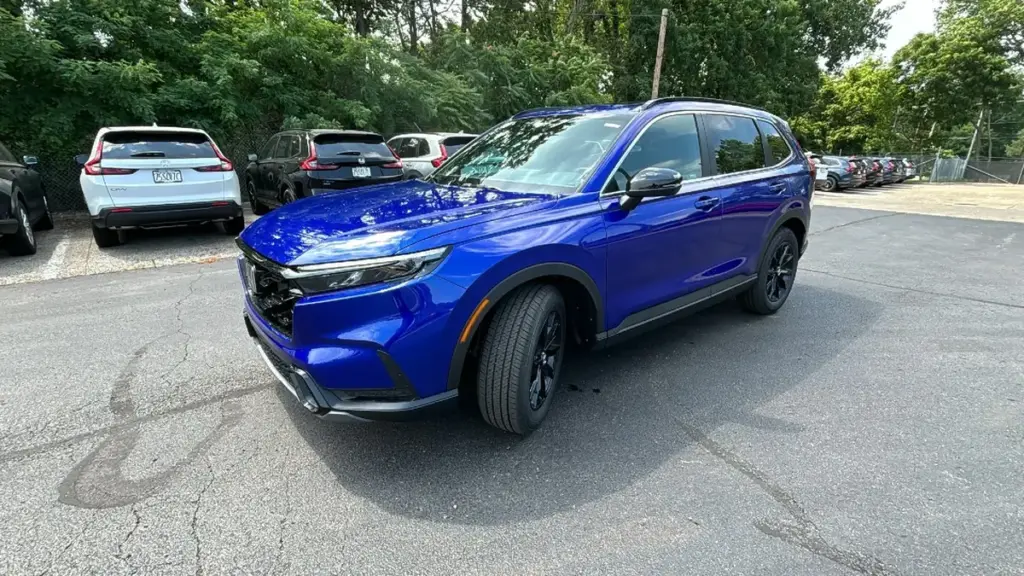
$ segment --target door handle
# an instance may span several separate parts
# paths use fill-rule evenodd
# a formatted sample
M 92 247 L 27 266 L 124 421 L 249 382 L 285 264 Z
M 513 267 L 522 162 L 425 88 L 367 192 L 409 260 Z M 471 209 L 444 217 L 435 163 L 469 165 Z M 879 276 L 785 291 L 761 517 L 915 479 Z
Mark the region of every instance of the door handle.
M 788 187 L 786 182 L 778 182 L 772 183 L 769 187 L 770 191 L 774 194 L 780 194 L 786 191 Z
M 720 203 L 720 199 L 716 197 L 703 196 L 694 202 L 694 206 L 698 209 L 704 211 L 709 211 Z

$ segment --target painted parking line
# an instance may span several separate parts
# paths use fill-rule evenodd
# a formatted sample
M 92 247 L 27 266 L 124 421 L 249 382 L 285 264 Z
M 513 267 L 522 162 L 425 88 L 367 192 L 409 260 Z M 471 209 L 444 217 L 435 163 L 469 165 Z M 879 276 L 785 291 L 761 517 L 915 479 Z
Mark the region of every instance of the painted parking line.
M 65 268 L 65 263 L 68 250 L 71 244 L 71 239 L 68 233 L 64 232 L 61 236 L 47 261 L 41 268 L 39 274 L 40 280 L 49 280 L 57 278 Z

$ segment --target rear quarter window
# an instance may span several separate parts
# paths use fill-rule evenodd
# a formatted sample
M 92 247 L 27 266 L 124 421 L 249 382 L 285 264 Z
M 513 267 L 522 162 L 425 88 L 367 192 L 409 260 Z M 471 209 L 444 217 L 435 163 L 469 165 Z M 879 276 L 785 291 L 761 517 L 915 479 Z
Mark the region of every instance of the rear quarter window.
M 115 132 L 104 135 L 102 156 L 106 159 L 159 158 L 183 159 L 217 157 L 211 141 L 203 134 L 197 133 L 165 132 L 145 132 Z
M 387 158 L 394 157 L 382 137 L 370 135 L 340 135 L 329 134 L 315 136 L 314 141 L 318 158 L 329 158 L 333 156 L 344 156 L 383 157 Z
M 769 164 L 774 166 L 782 162 L 789 157 L 792 152 L 790 146 L 786 140 L 772 123 L 758 120 L 758 126 L 761 132 L 765 137 L 767 141 L 770 155 Z

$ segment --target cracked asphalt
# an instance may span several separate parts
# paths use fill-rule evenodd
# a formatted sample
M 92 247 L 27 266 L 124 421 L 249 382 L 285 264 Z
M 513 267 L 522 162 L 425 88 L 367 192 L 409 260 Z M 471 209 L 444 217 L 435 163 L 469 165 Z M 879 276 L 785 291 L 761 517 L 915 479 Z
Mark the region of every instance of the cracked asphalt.
M 240 320 L 241 296 L 230 260 L 0 286 L 0 574 L 669 574 L 901 575 L 1024 574 L 1024 231 L 1024 224 L 818 206 L 813 217 L 810 251 L 801 263 L 796 287 L 783 311 L 771 318 L 753 318 L 727 303 L 609 350 L 572 357 L 546 426 L 526 440 L 502 434 L 469 417 L 402 425 L 340 425 L 311 420 L 274 381 L 253 350 Z

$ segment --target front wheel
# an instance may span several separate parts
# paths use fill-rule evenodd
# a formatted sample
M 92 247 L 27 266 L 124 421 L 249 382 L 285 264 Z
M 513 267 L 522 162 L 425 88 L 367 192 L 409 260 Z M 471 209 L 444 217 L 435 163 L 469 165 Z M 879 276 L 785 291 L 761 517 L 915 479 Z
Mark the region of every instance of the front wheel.
M 485 421 L 503 430 L 525 436 L 539 427 L 549 411 L 553 395 L 556 391 L 564 353 L 566 318 L 564 302 L 558 290 L 551 285 L 535 284 L 517 289 L 498 304 L 483 339 L 477 379 L 478 406 Z
M 30 223 L 27 210 L 18 198 L 16 198 L 12 215 L 18 224 L 18 228 L 13 235 L 6 239 L 7 248 L 9 253 L 16 256 L 36 254 L 37 248 L 36 240 Z
M 771 240 L 762 258 L 757 278 L 746 292 L 740 295 L 740 303 L 747 311 L 762 315 L 774 314 L 781 308 L 787 299 L 793 286 L 797 269 L 799 246 L 796 236 L 792 230 L 784 227 L 777 231 Z
M 252 210 L 255 215 L 264 215 L 270 210 L 259 201 L 254 182 L 251 180 L 247 180 L 246 189 L 247 196 Z

